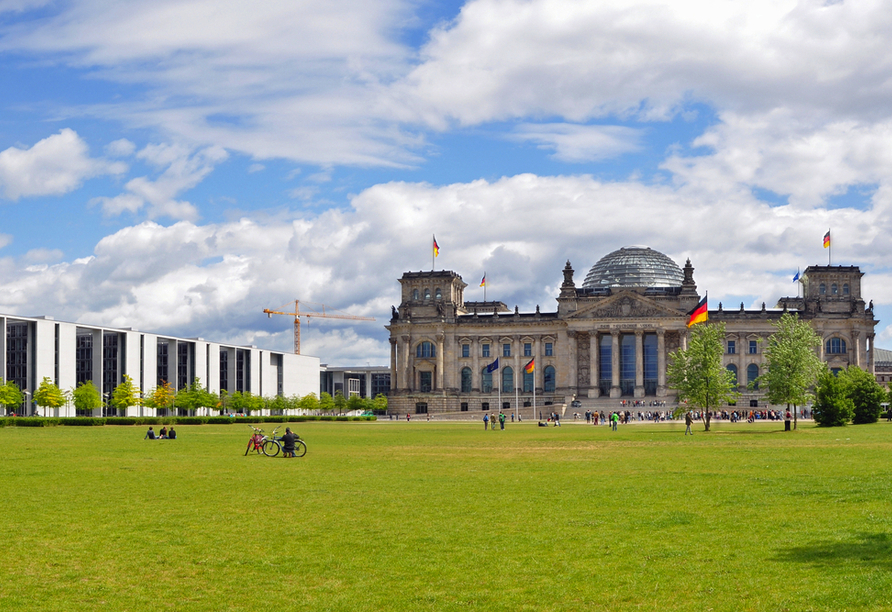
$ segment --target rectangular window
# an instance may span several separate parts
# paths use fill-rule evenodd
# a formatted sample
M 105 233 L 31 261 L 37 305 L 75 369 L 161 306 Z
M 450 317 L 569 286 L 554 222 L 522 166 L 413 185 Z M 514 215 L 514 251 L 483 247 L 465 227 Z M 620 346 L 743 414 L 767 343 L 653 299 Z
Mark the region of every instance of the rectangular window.
M 757 352 L 757 341 L 755 340 L 750 340 L 749 343 L 749 354 L 756 354 Z
M 523 348 L 524 352 L 524 356 L 528 357 L 532 356 L 532 344 L 530 343 L 524 343 L 524 347 Z M 550 344 L 546 343 L 546 351 L 548 346 L 550 346 Z M 547 352 L 546 355 L 548 354 Z
M 460 411 L 468 411 L 468 402 L 461 402 L 460 407 Z
M 490 357 L 490 345 L 488 344 L 483 344 L 482 347 L 482 356 L 485 357 Z
M 420 372 L 420 391 L 425 393 L 432 392 L 432 372 Z
M 470 345 L 466 344 L 463 344 L 461 350 L 461 356 L 465 358 L 469 357 L 470 355 Z
M 425 414 L 428 412 L 428 408 L 427 403 L 420 402 L 415 404 L 416 410 L 416 414 Z
M 505 357 L 510 357 L 511 355 L 511 345 L 509 344 L 503 344 L 503 351 L 502 356 Z
M 727 343 L 727 353 L 730 354 L 735 354 L 736 352 L 736 341 L 732 340 L 728 340 Z
M 510 402 L 503 402 L 502 405 L 502 410 L 506 412 L 510 411 Z
M 553 343 L 549 342 L 545 342 L 545 356 L 553 356 Z
M 488 411 L 489 409 L 489 403 L 487 402 L 483 402 L 481 406 L 481 409 L 485 411 Z

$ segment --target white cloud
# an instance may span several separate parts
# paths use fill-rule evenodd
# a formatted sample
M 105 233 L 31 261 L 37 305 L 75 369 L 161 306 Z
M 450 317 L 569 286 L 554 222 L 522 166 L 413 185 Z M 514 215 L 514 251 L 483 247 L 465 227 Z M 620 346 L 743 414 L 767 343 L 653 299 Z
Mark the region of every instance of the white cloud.
M 163 168 L 162 174 L 153 180 L 145 176 L 132 179 L 125 184 L 126 192 L 113 197 L 95 197 L 90 203 L 100 205 L 105 215 L 114 216 L 125 212 L 136 213 L 147 205 L 149 218 L 167 217 L 178 220 L 182 219 L 195 220 L 198 216 L 198 210 L 192 203 L 174 199 L 177 195 L 197 185 L 214 169 L 215 165 L 227 159 L 228 155 L 224 150 L 218 147 L 210 147 L 194 152 L 181 145 L 149 145 L 137 154 L 137 158 L 144 160 L 159 169 Z
M 517 140 L 534 142 L 539 148 L 554 151 L 553 157 L 560 160 L 573 163 L 601 160 L 636 151 L 640 149 L 641 130 L 620 126 L 557 124 L 536 124 L 524 123 L 515 128 L 512 137 Z
M 113 157 L 127 157 L 133 154 L 137 146 L 132 142 L 125 138 L 122 138 L 109 143 L 106 147 L 107 154 Z
M 11 235 L 5 234 L 0 234 L 0 249 L 8 245 L 13 242 L 13 238 Z
M 98 175 L 123 173 L 127 167 L 119 162 L 110 162 L 90 157 L 87 145 L 72 129 L 64 128 L 59 133 L 41 140 L 28 149 L 12 147 L 0 152 L 0 189 L 6 199 L 17 200 L 22 197 L 65 194 L 78 188 L 84 180 Z
M 827 261 L 820 237 L 833 222 L 835 261 L 859 264 L 865 272 L 865 297 L 875 301 L 880 319 L 892 311 L 892 294 L 882 286 L 891 271 L 892 248 L 887 239 L 892 227 L 885 200 L 866 210 L 849 209 L 800 211 L 790 206 L 772 208 L 758 201 L 745 189 L 708 194 L 687 186 L 605 183 L 586 176 L 541 177 L 525 174 L 489 182 L 481 180 L 438 187 L 420 183 L 387 183 L 365 190 L 354 198 L 352 210 L 201 225 L 185 221 L 166 227 L 149 221 L 123 229 L 99 241 L 91 258 L 27 268 L 0 262 L 5 279 L 0 289 L 0 312 L 17 312 L 33 303 L 59 318 L 244 343 L 290 350 L 290 321 L 285 317 L 267 319 L 261 311 L 301 299 L 359 315 L 377 317 L 377 322 L 318 321 L 307 334 L 304 353 L 317 354 L 329 363 L 388 362 L 389 352 L 384 326 L 399 298 L 398 279 L 404 271 L 429 269 L 431 233 L 435 232 L 442 251 L 435 266 L 459 272 L 469 284 L 466 300 L 483 298 L 476 286 L 484 270 L 488 273 L 488 298 L 502 300 L 512 308 L 553 310 L 565 260 L 573 262 L 577 286 L 598 258 L 628 243 L 647 244 L 681 263 L 691 258 L 699 288 L 727 306 L 773 304 L 779 297 L 796 293 L 790 280 L 795 269 Z

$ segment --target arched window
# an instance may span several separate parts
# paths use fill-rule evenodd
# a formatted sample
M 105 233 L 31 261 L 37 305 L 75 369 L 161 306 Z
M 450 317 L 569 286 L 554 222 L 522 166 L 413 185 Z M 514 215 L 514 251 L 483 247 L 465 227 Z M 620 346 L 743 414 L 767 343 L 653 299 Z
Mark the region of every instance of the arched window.
M 514 386 L 514 382 L 513 369 L 510 367 L 506 367 L 502 369 L 502 383 L 501 388 L 503 392 L 509 392 L 513 390 Z
M 534 377 L 534 372 L 527 372 L 524 369 L 523 378 L 523 393 L 533 393 Z
M 470 393 L 472 388 L 472 370 L 468 367 L 464 367 L 461 371 L 461 393 Z
M 417 345 L 416 350 L 416 358 L 432 358 L 436 356 L 436 351 L 434 346 L 432 342 L 427 341 L 423 341 Z
M 549 365 L 545 367 L 543 371 L 544 377 L 544 393 L 555 393 L 555 368 Z
M 819 291 L 820 295 L 825 295 L 826 293 L 826 285 L 823 283 L 822 282 L 819 286 Z
M 836 283 L 833 283 L 831 286 L 831 294 L 833 295 L 837 295 L 838 293 L 838 287 Z
M 418 289 L 414 289 L 412 295 L 412 299 L 414 300 L 418 300 L 419 298 L 419 293 Z
M 845 354 L 847 351 L 846 343 L 843 339 L 836 337 L 826 340 L 826 348 L 825 352 L 828 354 Z
M 843 294 L 844 296 L 848 296 L 850 293 L 849 285 L 847 284 L 843 284 Z
M 440 288 L 436 288 L 435 293 L 435 299 L 442 299 L 442 292 Z
M 431 294 L 429 289 L 426 288 L 424 291 L 424 298 L 425 300 L 429 300 L 431 298 Z
M 754 364 L 750 364 L 747 368 L 747 383 L 749 387 L 755 390 L 759 389 L 757 379 L 759 375 L 759 369 L 758 365 Z
M 726 369 L 733 374 L 733 384 L 738 386 L 738 367 L 734 364 L 728 364 Z
M 486 393 L 491 393 L 493 388 L 492 381 L 492 373 L 488 372 L 486 367 L 484 367 L 481 373 L 481 392 Z

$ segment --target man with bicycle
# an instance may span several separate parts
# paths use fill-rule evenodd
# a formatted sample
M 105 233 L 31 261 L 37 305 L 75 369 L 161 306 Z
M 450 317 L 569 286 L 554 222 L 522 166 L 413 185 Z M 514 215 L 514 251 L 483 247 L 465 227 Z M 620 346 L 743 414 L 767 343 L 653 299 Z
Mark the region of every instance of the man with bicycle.
M 286 427 L 286 433 L 281 439 L 283 450 L 283 456 L 286 458 L 291 458 L 295 457 L 295 444 L 297 437 L 291 430 L 290 427 Z

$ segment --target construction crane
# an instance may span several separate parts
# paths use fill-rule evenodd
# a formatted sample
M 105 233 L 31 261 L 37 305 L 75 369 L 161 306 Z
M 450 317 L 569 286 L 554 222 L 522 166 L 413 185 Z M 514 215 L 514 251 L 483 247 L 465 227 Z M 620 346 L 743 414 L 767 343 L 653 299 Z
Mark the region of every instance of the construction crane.
M 263 312 L 267 314 L 269 319 L 274 314 L 281 315 L 294 316 L 294 353 L 300 355 L 300 317 L 312 318 L 310 317 L 322 318 L 355 320 L 370 321 L 374 321 L 374 318 L 355 316 L 335 310 L 335 314 L 331 314 L 330 311 L 326 311 L 326 306 L 322 304 L 316 304 L 307 302 L 303 302 L 304 308 L 308 304 L 321 307 L 321 311 L 311 309 L 308 313 L 305 309 L 302 313 L 300 309 L 301 303 L 299 300 L 294 300 L 294 312 L 286 312 L 284 311 L 290 304 L 281 307 L 282 310 L 276 310 L 264 309 Z

